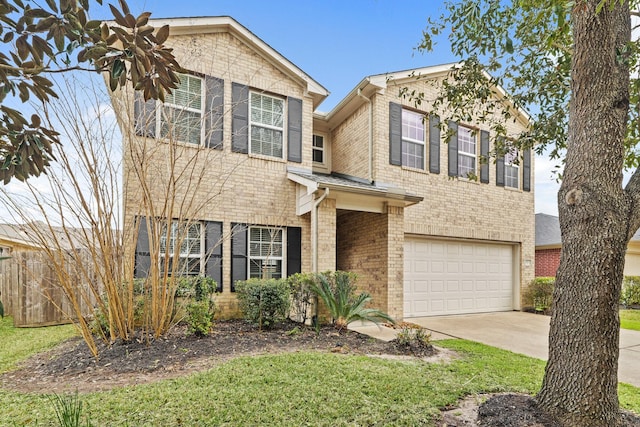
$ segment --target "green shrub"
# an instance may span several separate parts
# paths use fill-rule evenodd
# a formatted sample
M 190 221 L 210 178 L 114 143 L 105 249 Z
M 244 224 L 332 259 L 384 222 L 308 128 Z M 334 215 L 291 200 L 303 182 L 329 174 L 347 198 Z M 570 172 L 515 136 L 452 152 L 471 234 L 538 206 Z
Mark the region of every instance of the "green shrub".
M 204 276 L 185 276 L 177 279 L 176 293 L 176 297 L 188 298 L 192 300 L 199 301 L 209 300 L 217 290 L 217 282 L 212 278 Z
M 187 304 L 186 308 L 188 329 L 189 332 L 198 336 L 205 336 L 209 334 L 213 325 L 213 319 L 215 312 L 215 306 L 212 300 L 206 301 L 193 301 Z
M 288 277 L 287 281 L 290 289 L 291 295 L 292 316 L 294 316 L 295 320 L 305 324 L 308 319 L 309 311 L 313 303 L 314 298 L 314 294 L 312 290 L 312 286 L 314 281 L 314 276 L 310 273 L 297 273 Z
M 530 307 L 539 312 L 544 312 L 552 308 L 553 294 L 555 283 L 555 277 L 537 277 L 529 283 L 529 285 L 523 294 L 523 302 L 525 307 Z
M 623 280 L 621 292 L 620 303 L 626 307 L 636 305 L 640 305 L 640 276 L 625 276 Z
M 378 309 L 364 308 L 372 299 L 371 295 L 365 292 L 356 295 L 356 289 L 355 285 L 356 275 L 353 273 L 342 271 L 336 271 L 334 272 L 327 272 L 316 275 L 315 281 L 312 285 L 312 290 L 323 302 L 327 308 L 332 318 L 333 325 L 339 329 L 343 329 L 349 324 L 357 320 L 371 321 L 375 323 L 383 322 L 387 322 L 395 324 L 395 321 L 387 314 Z
M 287 281 L 282 279 L 250 279 L 246 281 L 240 281 L 236 283 L 236 292 L 240 308 L 246 320 L 258 326 L 261 331 L 263 327 L 268 328 L 272 326 L 277 322 L 287 318 L 289 312 L 290 298 L 290 290 Z

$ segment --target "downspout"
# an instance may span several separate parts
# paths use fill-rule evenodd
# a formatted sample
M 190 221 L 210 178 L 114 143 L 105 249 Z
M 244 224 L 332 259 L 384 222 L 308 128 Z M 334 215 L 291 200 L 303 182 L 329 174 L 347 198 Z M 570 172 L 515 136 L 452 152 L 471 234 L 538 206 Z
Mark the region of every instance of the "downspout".
M 318 209 L 323 200 L 328 196 L 329 192 L 329 188 L 325 187 L 324 192 L 315 202 L 311 213 L 312 213 L 312 273 L 318 273 L 318 213 Z
M 368 179 L 370 183 L 374 183 L 373 172 L 373 108 L 371 99 L 362 94 L 362 90 L 359 88 L 357 91 L 357 95 L 367 101 L 369 105 L 369 118 L 368 141 L 368 156 L 369 154 L 368 163 Z

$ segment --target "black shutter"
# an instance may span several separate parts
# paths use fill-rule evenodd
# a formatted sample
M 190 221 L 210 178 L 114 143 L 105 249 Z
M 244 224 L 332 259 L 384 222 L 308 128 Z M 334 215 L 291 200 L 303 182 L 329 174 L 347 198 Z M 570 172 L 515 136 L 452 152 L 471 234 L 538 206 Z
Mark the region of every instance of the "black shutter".
M 287 227 L 287 277 L 301 272 L 301 227 Z
M 155 108 L 156 102 L 154 99 L 150 99 L 145 102 L 142 91 L 134 91 L 134 131 L 136 135 L 145 137 L 154 138 L 156 133 L 156 117 Z
M 449 138 L 448 145 L 448 175 L 452 177 L 458 177 L 458 124 L 454 121 L 449 121 L 448 125 L 451 133 Z
M 389 162 L 393 165 L 402 165 L 402 105 L 391 102 L 389 104 Z
M 523 191 L 531 191 L 531 149 L 525 149 L 523 153 Z
M 248 257 L 248 228 L 246 224 L 242 224 L 232 223 L 231 249 L 232 251 L 231 276 L 231 291 L 235 292 L 235 281 L 242 281 L 247 279 Z
M 480 168 L 480 183 L 489 183 L 489 132 L 484 130 L 480 131 L 480 152 L 481 156 L 480 161 L 481 161 Z
M 248 102 L 249 94 L 249 90 L 248 86 L 232 82 L 232 151 L 242 153 L 248 153 L 248 137 L 249 115 L 249 107 Z
M 147 227 L 147 221 L 145 217 L 137 217 L 138 227 L 138 233 L 136 241 L 136 246 L 134 270 L 134 278 L 145 278 L 148 276 L 151 265 L 151 260 L 149 244 L 149 237 Z
M 496 185 L 499 186 L 505 186 L 505 164 L 504 157 L 505 156 L 501 155 L 496 158 Z
M 294 98 L 288 98 L 288 160 L 293 162 L 302 163 L 302 100 Z
M 440 174 L 440 120 L 438 116 L 434 115 L 429 115 L 429 170 L 431 173 Z
M 206 276 L 213 278 L 217 284 L 217 292 L 222 292 L 223 288 L 222 267 L 222 257 L 223 253 L 222 240 L 222 222 L 205 222 L 205 258 L 206 262 L 205 271 Z
M 206 89 L 205 104 L 205 144 L 208 148 L 223 149 L 223 125 L 224 113 L 223 109 L 224 87 L 224 80 L 210 76 L 205 76 L 205 85 Z

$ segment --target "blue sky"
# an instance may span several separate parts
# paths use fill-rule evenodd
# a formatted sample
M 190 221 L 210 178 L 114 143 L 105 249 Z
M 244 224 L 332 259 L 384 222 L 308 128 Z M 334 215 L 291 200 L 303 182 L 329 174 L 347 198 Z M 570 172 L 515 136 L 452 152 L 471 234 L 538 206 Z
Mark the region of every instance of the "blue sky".
M 438 0 L 180 0 L 128 0 L 133 15 L 147 10 L 156 18 L 229 15 L 235 19 L 329 90 L 331 94 L 318 109 L 322 111 L 329 111 L 366 76 L 458 61 L 451 53 L 446 36 L 441 37 L 434 53 L 420 53 L 415 48 L 420 42 L 429 17 L 435 19 L 441 14 L 443 1 Z M 558 185 L 551 176 L 552 163 L 542 157 L 536 157 L 536 211 L 557 215 L 556 196 Z M 107 19 L 112 17 L 106 6 L 92 7 L 90 15 L 94 18 Z

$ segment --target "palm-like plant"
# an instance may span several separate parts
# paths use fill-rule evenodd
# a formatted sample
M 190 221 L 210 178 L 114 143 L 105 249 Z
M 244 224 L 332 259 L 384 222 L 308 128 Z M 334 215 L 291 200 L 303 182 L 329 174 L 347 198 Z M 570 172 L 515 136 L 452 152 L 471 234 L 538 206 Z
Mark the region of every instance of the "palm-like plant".
M 331 317 L 335 327 L 341 330 L 351 323 L 358 320 L 371 321 L 375 323 L 386 322 L 394 324 L 396 323 L 388 314 L 378 309 L 368 308 L 364 307 L 373 299 L 369 293 L 363 292 L 358 295 L 355 294 L 356 288 L 354 284 L 356 276 L 352 273 L 341 271 L 331 272 L 318 274 L 312 286 L 312 290 L 323 302 L 327 308 Z

